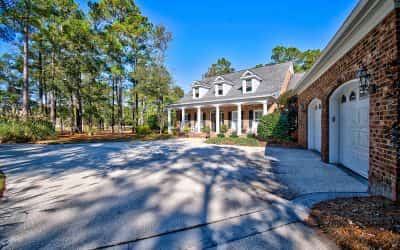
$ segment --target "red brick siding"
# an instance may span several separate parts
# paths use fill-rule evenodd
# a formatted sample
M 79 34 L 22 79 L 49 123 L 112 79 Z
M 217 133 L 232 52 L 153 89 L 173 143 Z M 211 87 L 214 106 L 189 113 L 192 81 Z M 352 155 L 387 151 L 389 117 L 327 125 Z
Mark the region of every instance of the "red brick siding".
M 370 95 L 370 153 L 369 184 L 371 193 L 387 196 L 395 200 L 400 200 L 400 177 L 399 154 L 399 144 L 392 141 L 392 127 L 399 123 L 400 108 L 399 103 L 400 90 L 396 86 L 400 70 L 399 65 L 393 64 L 399 58 L 400 38 L 400 11 L 397 9 L 392 12 L 376 27 L 309 87 L 299 95 L 299 144 L 307 148 L 307 112 L 308 104 L 316 97 L 322 101 L 322 146 L 321 153 L 323 161 L 329 161 L 329 98 L 333 91 L 344 83 L 355 78 L 355 73 L 361 61 L 373 75 L 373 81 L 378 87 L 377 93 Z

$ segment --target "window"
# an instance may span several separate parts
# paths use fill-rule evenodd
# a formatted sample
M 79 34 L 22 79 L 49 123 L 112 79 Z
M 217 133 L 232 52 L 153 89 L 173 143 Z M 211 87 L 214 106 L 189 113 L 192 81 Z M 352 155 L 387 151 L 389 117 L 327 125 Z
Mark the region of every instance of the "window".
M 251 79 L 247 79 L 245 85 L 245 89 L 246 89 L 245 93 L 249 93 L 252 92 L 252 81 Z
M 199 98 L 199 88 L 194 88 L 195 94 L 195 98 Z
M 350 102 L 356 100 L 356 93 L 353 91 L 352 91 L 349 97 L 349 100 Z
M 342 95 L 341 99 L 341 103 L 346 103 L 347 101 L 347 99 L 345 95 Z
M 218 96 L 222 96 L 223 94 L 223 85 L 222 84 L 218 84 L 217 87 L 217 94 Z

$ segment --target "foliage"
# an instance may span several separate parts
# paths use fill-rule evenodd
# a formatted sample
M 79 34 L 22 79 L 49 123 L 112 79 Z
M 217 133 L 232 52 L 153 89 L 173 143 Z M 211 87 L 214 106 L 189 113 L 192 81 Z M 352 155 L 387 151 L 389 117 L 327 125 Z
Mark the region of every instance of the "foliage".
M 256 138 L 256 135 L 253 133 L 247 133 L 246 137 L 249 138 Z
M 202 128 L 202 132 L 208 134 L 212 133 L 211 132 L 211 130 L 209 126 L 206 126 Z
M 210 77 L 230 73 L 234 71 L 234 68 L 231 67 L 231 62 L 226 59 L 223 57 L 221 58 L 219 58 L 216 63 L 212 64 L 211 66 L 205 74 L 205 77 Z
M 156 114 L 152 114 L 148 116 L 147 123 L 151 130 L 155 130 L 159 129 L 159 125 L 158 116 Z
M 294 65 L 295 72 L 304 72 L 310 69 L 322 52 L 318 49 L 311 49 L 304 51 L 299 50 L 299 49 L 294 47 L 276 46 L 272 51 L 272 55 L 271 57 L 272 63 L 282 63 L 286 62 L 291 61 Z
M 54 137 L 56 135 L 55 130 L 52 124 L 46 120 L 34 119 L 24 120 L 0 118 L 0 142 L 30 142 Z
M 226 134 L 228 131 L 228 126 L 226 124 L 222 124 L 220 128 L 220 132 L 223 134 Z
M 229 137 L 232 138 L 238 138 L 239 137 L 237 133 L 238 132 L 232 132 Z
M 190 131 L 190 129 L 188 125 L 185 125 L 183 131 L 185 135 L 188 135 Z
M 164 63 L 165 54 L 173 35 L 162 25 L 155 25 L 142 13 L 134 0 L 102 0 L 89 2 L 87 11 L 83 11 L 77 1 L 46 0 L 29 0 L 27 1 L 8 1 L 12 4 L 1 4 L 8 2 L 1 0 L 0 35 L 16 53 L 2 55 L 0 59 L 0 114 L 10 116 L 38 116 L 50 121 L 58 128 L 68 129 L 74 133 L 89 132 L 95 129 L 100 131 L 116 127 L 120 132 L 126 124 L 136 127 L 148 123 L 147 119 L 157 116 L 157 126 L 152 122 L 151 127 L 165 128 L 166 106 L 183 96 L 183 90 L 173 84 L 173 80 Z M 12 40 L 4 39 L 6 29 L 13 33 Z
M 221 133 L 217 134 L 217 137 L 222 138 L 226 137 L 225 136 L 225 134 L 224 133 Z
M 229 145 L 248 146 L 260 146 L 260 145 L 259 141 L 254 138 L 247 138 L 233 137 L 235 138 L 229 137 L 222 137 L 224 138 L 218 137 L 214 137 L 216 138 L 210 138 L 205 141 L 205 143 L 211 144 L 224 145 Z
M 276 112 L 263 116 L 258 124 L 257 133 L 259 137 L 265 140 L 271 140 L 288 141 L 290 140 L 289 131 L 289 124 L 287 115 L 283 114 L 279 112 Z
M 151 132 L 152 132 L 150 128 L 147 124 L 145 125 L 144 125 L 136 127 L 136 131 L 137 135 L 142 136 L 143 136 L 151 134 Z

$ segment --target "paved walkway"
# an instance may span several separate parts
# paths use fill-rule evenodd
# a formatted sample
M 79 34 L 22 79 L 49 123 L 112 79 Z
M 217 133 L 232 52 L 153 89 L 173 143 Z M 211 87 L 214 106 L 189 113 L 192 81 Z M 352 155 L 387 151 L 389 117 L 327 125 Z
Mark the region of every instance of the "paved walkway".
M 216 146 L 207 145 L 198 140 L 169 140 L 165 141 L 129 143 L 125 142 L 64 145 L 0 145 L 0 164 L 7 177 L 8 190 L 0 205 L 0 247 L 13 249 L 54 248 L 72 248 L 87 249 L 101 247 L 121 249 L 200 249 L 217 247 L 223 249 L 281 249 L 302 249 L 310 247 L 322 249 L 335 248 L 332 244 L 301 223 L 308 213 L 308 207 L 317 201 L 342 195 L 365 195 L 366 183 L 334 166 L 321 163 L 317 155 L 307 151 L 270 148 L 264 158 L 264 148 Z

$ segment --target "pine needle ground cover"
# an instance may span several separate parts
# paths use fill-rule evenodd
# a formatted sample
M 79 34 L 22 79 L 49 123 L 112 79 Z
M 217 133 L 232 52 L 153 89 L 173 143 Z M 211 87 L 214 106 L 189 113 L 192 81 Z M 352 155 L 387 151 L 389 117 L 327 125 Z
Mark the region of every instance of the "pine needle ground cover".
M 366 197 L 362 198 L 354 198 L 338 199 L 320 203 L 314 206 L 307 222 L 310 226 L 314 227 L 320 230 L 330 238 L 333 239 L 340 248 L 345 249 L 400 249 L 400 205 L 382 197 Z

